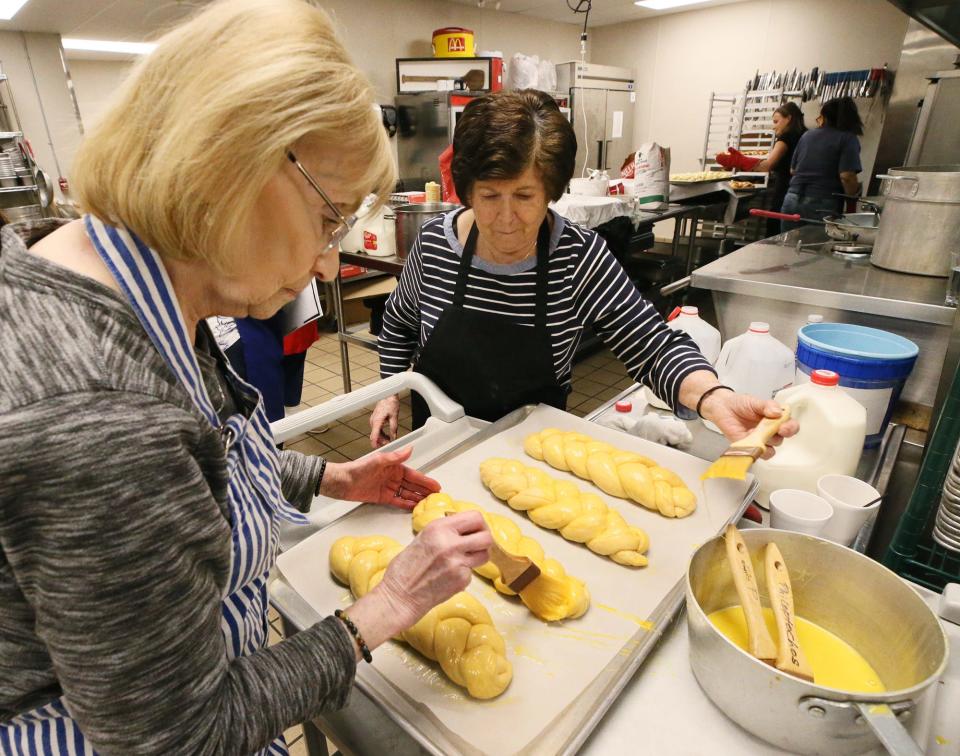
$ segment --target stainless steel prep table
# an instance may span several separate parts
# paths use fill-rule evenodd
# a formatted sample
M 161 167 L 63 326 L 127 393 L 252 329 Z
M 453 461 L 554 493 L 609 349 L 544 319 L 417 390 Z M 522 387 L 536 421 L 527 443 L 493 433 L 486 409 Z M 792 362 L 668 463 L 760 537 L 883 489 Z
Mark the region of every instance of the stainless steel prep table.
M 744 332 L 753 320 L 770 322 L 772 334 L 793 348 L 797 329 L 806 323 L 809 313 L 823 314 L 825 321 L 851 323 L 892 331 L 914 341 L 920 349 L 917 364 L 904 389 L 902 399 L 932 407 L 955 311 L 944 305 L 946 279 L 889 272 L 870 265 L 869 258 L 848 259 L 834 255 L 824 230 L 818 226 L 805 227 L 750 244 L 692 272 L 691 286 L 712 291 L 718 323 L 724 340 Z
M 644 751 L 657 754 L 698 755 L 706 752 L 773 755 L 785 753 L 749 735 L 721 713 L 703 694 L 690 670 L 685 616 L 682 612 L 673 624 L 664 629 L 661 642 L 644 663 L 642 674 L 635 674 L 579 752 L 598 755 Z M 390 752 L 393 756 L 409 756 L 427 753 L 363 694 L 355 688 L 348 709 L 319 718 L 316 722 L 344 754 L 377 754 Z M 928 754 L 957 754 L 960 741 L 960 720 L 954 715 L 960 705 L 960 656 L 955 653 L 939 688 L 936 707 L 928 731 Z M 308 626 L 318 619 L 316 613 L 278 576 L 270 584 L 271 603 L 280 611 L 290 631 Z M 705 429 L 699 421 L 689 421 L 695 444 L 690 452 L 709 460 L 727 445 L 720 435 Z M 314 728 L 307 726 L 306 731 L 313 755 L 325 754 L 325 744 Z M 960 626 L 943 623 L 953 650 L 960 649 Z M 617 396 L 586 418 L 594 420 L 617 401 Z M 935 606 L 937 595 L 918 587 L 925 600 Z M 344 510 L 338 508 L 330 511 L 331 522 Z M 620 393 L 627 396 L 639 387 L 635 386 Z M 302 538 L 314 531 L 314 527 L 303 530 Z
M 721 220 L 724 225 L 731 225 L 736 221 L 738 208 L 741 201 L 750 199 L 764 189 L 753 189 L 735 190 L 730 185 L 730 179 L 712 182 L 686 182 L 670 183 L 670 202 L 692 203 L 691 201 L 720 191 L 728 196 Z

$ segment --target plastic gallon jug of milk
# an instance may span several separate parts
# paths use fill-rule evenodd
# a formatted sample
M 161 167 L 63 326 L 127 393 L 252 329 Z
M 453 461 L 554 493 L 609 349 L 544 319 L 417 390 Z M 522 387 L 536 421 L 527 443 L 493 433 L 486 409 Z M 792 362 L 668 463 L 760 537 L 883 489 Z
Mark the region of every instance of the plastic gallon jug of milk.
M 376 257 L 388 257 L 396 254 L 396 217 L 389 208 L 382 208 L 378 213 L 370 214 L 360 222 L 362 238 L 362 251 L 368 255 Z
M 720 382 L 740 393 L 745 393 L 764 399 L 772 398 L 774 393 L 792 384 L 795 376 L 795 358 L 793 352 L 769 333 L 769 325 L 764 322 L 752 322 L 747 332 L 727 341 L 723 346 L 715 365 Z M 720 432 L 712 422 L 704 420 L 704 425 L 715 432 Z
M 765 399 L 771 398 L 776 392 L 792 384 L 795 376 L 795 356 L 790 349 L 770 334 L 768 324 L 764 322 L 753 322 L 745 333 L 727 341 L 723 347 L 715 364 L 720 381 L 741 393 L 746 393 Z
M 791 415 L 800 423 L 800 431 L 794 436 L 784 440 L 771 460 L 760 460 L 751 468 L 759 480 L 760 490 L 757 499 L 762 506 L 768 506 L 769 495 L 772 491 L 783 488 L 798 489 L 815 493 L 817 481 L 822 475 L 831 474 L 854 475 L 862 452 L 866 430 L 867 410 L 839 386 L 839 374 L 826 370 L 813 370 L 810 381 L 778 392 L 774 398 L 779 404 L 790 407 Z
M 694 341 L 705 358 L 712 364 L 716 363 L 720 353 L 721 345 L 721 335 L 719 330 L 700 318 L 698 308 L 693 306 L 682 306 L 675 317 L 668 322 L 668 326 L 675 330 L 681 330 L 687 333 Z

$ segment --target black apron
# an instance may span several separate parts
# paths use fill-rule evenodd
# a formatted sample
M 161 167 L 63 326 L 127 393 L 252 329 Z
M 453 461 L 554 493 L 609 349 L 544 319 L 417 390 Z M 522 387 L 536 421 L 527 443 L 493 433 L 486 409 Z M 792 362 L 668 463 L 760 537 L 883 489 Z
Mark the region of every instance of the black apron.
M 413 369 L 431 379 L 449 397 L 463 406 L 467 415 L 493 422 L 523 405 L 543 403 L 565 410 L 567 391 L 556 378 L 551 341 L 546 325 L 550 228 L 546 218 L 539 230 L 537 245 L 535 312 L 535 327 L 524 326 L 509 317 L 464 309 L 467 282 L 478 236 L 477 225 L 472 226 L 462 254 L 452 305 L 441 313 L 429 338 L 420 350 Z M 416 392 L 411 392 L 413 428 L 421 427 L 430 413 L 425 402 Z

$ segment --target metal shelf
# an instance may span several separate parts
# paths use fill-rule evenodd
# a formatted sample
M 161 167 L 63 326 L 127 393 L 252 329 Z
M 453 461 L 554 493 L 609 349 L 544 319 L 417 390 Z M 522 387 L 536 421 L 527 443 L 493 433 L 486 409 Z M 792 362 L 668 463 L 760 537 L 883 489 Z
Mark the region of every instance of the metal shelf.
M 22 138 L 23 134 L 19 131 L 14 132 L 0 132 L 0 141 L 5 140 L 10 140 Z
M 39 188 L 35 185 L 28 186 L 20 186 L 4 187 L 0 187 L 0 194 L 6 193 L 27 192 L 36 192 Z

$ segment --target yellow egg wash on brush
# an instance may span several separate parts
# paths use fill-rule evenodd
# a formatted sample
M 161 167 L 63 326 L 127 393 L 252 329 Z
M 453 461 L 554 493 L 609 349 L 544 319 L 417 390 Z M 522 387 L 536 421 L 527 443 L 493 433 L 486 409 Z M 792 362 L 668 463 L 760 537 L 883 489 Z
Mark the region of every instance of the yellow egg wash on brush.
M 867 661 L 847 643 L 823 628 L 798 616 L 797 623 L 799 642 L 813 670 L 815 684 L 850 692 L 878 693 L 886 690 L 877 673 Z M 747 630 L 743 612 L 739 604 L 711 613 L 708 617 L 711 623 L 726 637 L 743 650 L 747 650 Z M 763 608 L 764 620 L 772 636 L 776 638 L 778 634 L 775 618 L 771 609 Z

